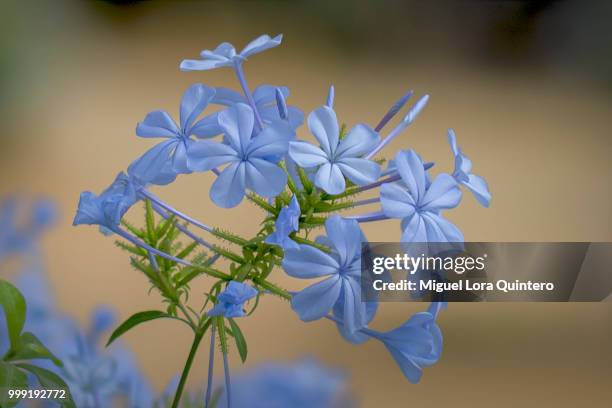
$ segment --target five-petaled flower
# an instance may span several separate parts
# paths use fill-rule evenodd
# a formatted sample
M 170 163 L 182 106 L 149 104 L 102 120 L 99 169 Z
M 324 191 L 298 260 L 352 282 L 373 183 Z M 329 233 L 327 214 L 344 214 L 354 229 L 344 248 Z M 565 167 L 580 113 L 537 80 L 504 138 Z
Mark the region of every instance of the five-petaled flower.
M 301 214 L 300 206 L 296 196 L 294 195 L 291 200 L 289 205 L 282 208 L 276 220 L 274 232 L 266 237 L 265 242 L 269 244 L 277 245 L 285 249 L 293 248 L 294 249 L 299 249 L 299 245 L 288 236 L 293 232 L 298 231 L 299 227 L 299 218 Z
M 484 207 L 488 207 L 490 203 L 491 197 L 486 181 L 481 177 L 471 173 L 472 163 L 470 159 L 462 153 L 461 149 L 458 147 L 455 133 L 452 129 L 448 129 L 448 140 L 455 159 L 455 168 L 453 176 L 459 183 L 463 185 L 471 191 L 479 203 Z
M 230 281 L 225 290 L 218 295 L 217 302 L 213 308 L 208 313 L 209 316 L 224 316 L 230 318 L 241 317 L 245 316 L 244 307 L 244 303 L 257 295 L 257 290 L 246 284 L 235 281 Z
M 181 71 L 188 71 L 209 70 L 222 67 L 231 67 L 240 64 L 250 56 L 280 45 L 282 38 L 282 34 L 272 38 L 267 34 L 259 37 L 252 41 L 238 54 L 233 45 L 227 42 L 222 43 L 213 50 L 203 50 L 200 54 L 202 60 L 198 60 L 186 59 L 181 62 L 180 67 Z
M 217 116 L 214 114 L 197 121 L 197 117 L 202 113 L 215 95 L 215 89 L 201 84 L 194 84 L 187 89 L 182 98 L 180 106 L 180 125 L 177 125 L 166 111 L 159 110 L 148 113 L 142 122 L 138 123 L 136 130 L 138 136 L 146 138 L 163 138 L 167 139 L 152 148 L 130 165 L 128 172 L 146 182 L 156 184 L 166 184 L 173 181 L 177 174 L 187 174 L 191 172 L 187 165 L 188 147 L 195 141 L 190 137 L 208 138 L 222 133 L 217 121 Z
M 324 241 L 332 248 L 332 253 L 326 253 L 319 249 L 309 245 L 300 245 L 298 249 L 286 249 L 282 265 L 287 274 L 294 277 L 304 279 L 327 277 L 322 280 L 293 295 L 292 302 L 292 307 L 303 321 L 315 320 L 325 316 L 329 311 L 341 305 L 342 320 L 349 334 L 367 325 L 367 319 L 365 303 L 361 301 L 360 277 L 361 273 L 361 246 L 366 240 L 356 221 L 344 219 L 337 215 L 332 215 L 325 223 L 327 236 Z
M 289 156 L 300 166 L 306 168 L 313 168 L 318 167 L 315 177 L 315 185 L 321 188 L 329 194 L 338 194 L 343 192 L 346 187 L 345 177 L 357 185 L 364 185 L 376 181 L 380 174 L 380 166 L 375 162 L 361 157 L 370 152 L 379 142 L 379 135 L 367 125 L 359 124 L 353 128 L 340 140 L 340 132 L 336 114 L 330 107 L 322 106 L 311 113 L 308 118 L 308 127 L 320 144 L 320 148 L 303 141 L 291 141 L 289 149 Z
M 229 208 L 238 205 L 244 197 L 246 188 L 266 197 L 275 196 L 282 192 L 287 181 L 287 175 L 275 162 L 275 157 L 283 155 L 287 152 L 289 135 L 286 134 L 286 127 L 268 126 L 254 137 L 254 113 L 248 105 L 239 103 L 225 110 L 218 115 L 219 124 L 224 131 L 226 144 L 208 141 L 199 141 L 189 145 L 188 156 L 189 167 L 194 171 L 206 171 L 228 163 L 213 184 L 210 193 L 211 200 L 220 207 Z
M 415 151 L 399 151 L 395 158 L 395 165 L 403 183 L 387 183 L 382 185 L 380 189 L 380 197 L 382 209 L 385 215 L 389 217 L 402 219 L 401 226 L 403 230 L 401 241 L 406 242 L 426 243 L 431 242 L 463 242 L 463 235 L 457 227 L 439 214 L 441 210 L 457 207 L 461 199 L 461 192 L 454 178 L 447 174 L 439 174 L 429 185 L 423 162 Z
M 87 224 L 90 225 L 99 225 L 103 233 L 108 234 L 113 231 L 119 224 L 124 214 L 128 211 L 131 206 L 139 200 L 137 192 L 142 185 L 122 172 L 120 172 L 112 184 L 99 195 L 86 191 L 81 193 L 77 211 L 73 221 L 73 225 Z

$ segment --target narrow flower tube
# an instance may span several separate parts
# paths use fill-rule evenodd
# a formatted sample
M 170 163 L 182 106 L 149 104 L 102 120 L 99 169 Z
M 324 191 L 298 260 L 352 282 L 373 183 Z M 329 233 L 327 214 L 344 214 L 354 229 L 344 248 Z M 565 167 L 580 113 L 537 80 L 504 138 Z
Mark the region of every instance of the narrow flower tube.
M 214 369 L 215 335 L 216 327 L 213 323 L 211 326 L 211 336 L 209 356 L 208 377 L 207 384 L 207 388 L 205 398 L 205 408 L 209 408 L 212 390 L 213 382 Z
M 358 192 L 362 192 L 365 191 L 381 186 L 382 184 L 389 183 L 397 181 L 399 181 L 401 178 L 399 174 L 395 173 L 386 178 L 382 178 L 375 182 L 362 186 L 358 188 Z
M 333 108 L 335 96 L 335 89 L 333 85 L 330 85 L 326 102 L 326 106 L 330 108 Z
M 158 205 L 164 209 L 168 211 L 190 223 L 208 232 L 212 232 L 212 228 L 179 211 L 163 201 L 152 193 L 143 188 L 139 192 L 145 197 L 149 199 L 154 203 Z
M 387 123 L 399 112 L 411 97 L 414 91 L 410 90 L 397 101 L 389 110 L 381 120 L 375 128 L 375 131 L 380 132 Z
M 253 111 L 255 116 L 256 122 L 261 131 L 264 127 L 263 121 L 258 110 L 252 94 L 247 84 L 242 65 L 240 61 L 236 61 L 234 64 L 234 70 L 249 104 Z
M 359 206 L 371 204 L 375 203 L 380 202 L 380 198 L 379 197 L 375 197 L 373 198 L 356 201 L 352 202 L 353 206 Z
M 115 227 L 112 231 L 130 242 L 135 245 L 144 249 L 150 253 L 154 254 L 169 260 L 175 262 L 188 266 L 193 266 L 190 262 L 184 260 L 173 256 L 150 246 L 143 241 L 125 231 L 118 227 Z
M 348 216 L 344 218 L 348 219 L 352 219 L 355 220 L 360 223 L 365 222 L 370 222 L 384 220 L 389 219 L 389 217 L 385 215 L 382 211 L 376 211 L 378 212 L 374 212 L 353 216 Z
M 366 159 L 370 159 L 374 156 L 394 139 L 404 130 L 413 123 L 416 118 L 426 105 L 430 95 L 426 95 L 419 99 L 416 103 L 409 111 L 400 124 L 399 124 L 390 132 L 388 136 L 381 141 L 369 154 L 365 156 Z
M 227 352 L 224 352 L 223 355 L 224 370 L 225 378 L 225 382 L 227 402 L 227 408 L 231 408 L 231 385 L 229 368 Z

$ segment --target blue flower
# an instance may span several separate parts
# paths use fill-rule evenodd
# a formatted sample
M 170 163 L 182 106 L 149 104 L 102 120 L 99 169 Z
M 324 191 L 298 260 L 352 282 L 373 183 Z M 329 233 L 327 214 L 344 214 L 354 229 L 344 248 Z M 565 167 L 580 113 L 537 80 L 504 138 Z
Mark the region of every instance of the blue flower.
M 455 159 L 455 168 L 453 176 L 458 182 L 470 190 L 481 205 L 485 207 L 489 206 L 491 198 L 487 183 L 482 177 L 475 175 L 471 173 L 472 163 L 470 159 L 462 153 L 461 149 L 458 147 L 455 133 L 452 129 L 448 129 L 448 140 Z
M 253 91 L 253 99 L 264 124 L 271 124 L 282 119 L 278 108 L 276 92 L 278 90 L 284 98 L 288 97 L 290 92 L 288 88 L 283 86 L 277 87 L 270 85 L 260 85 Z M 211 103 L 227 106 L 231 106 L 238 103 L 248 104 L 247 98 L 237 92 L 230 89 L 220 87 L 216 89 L 216 93 Z M 299 108 L 292 106 L 287 106 L 287 120 L 292 129 L 294 130 L 301 126 L 304 121 L 304 114 Z
M 379 142 L 379 135 L 369 127 L 363 124 L 358 124 L 341 140 L 336 114 L 330 107 L 322 106 L 310 114 L 308 118 L 308 127 L 320 144 L 320 148 L 303 141 L 290 141 L 289 156 L 300 166 L 306 168 L 318 167 L 315 177 L 315 185 L 321 188 L 330 194 L 338 194 L 343 192 L 346 186 L 345 177 L 357 185 L 364 185 L 376 181 L 380 174 L 380 166 L 375 162 L 361 157 L 373 149 Z
M 299 249 L 299 245 L 289 237 L 289 234 L 299 229 L 299 218 L 301 214 L 299 203 L 296 196 L 294 194 L 289 205 L 282 208 L 275 223 L 275 231 L 266 237 L 265 241 L 266 243 L 280 246 L 284 249 L 294 248 L 295 249 Z
M 147 183 L 166 184 L 174 180 L 177 174 L 185 174 L 191 172 L 187 165 L 188 146 L 195 141 L 191 140 L 192 135 L 202 138 L 212 137 L 222 132 L 218 125 L 216 115 L 210 115 L 196 122 L 197 117 L 201 114 L 215 95 L 215 90 L 202 84 L 194 84 L 187 89 L 182 98 L 180 109 L 180 126 L 175 123 L 166 111 L 159 110 L 148 113 L 144 120 L 137 125 L 136 134 L 141 137 L 150 138 L 167 138 L 146 152 L 138 159 L 130 165 L 128 172 Z
M 361 273 L 361 244 L 366 240 L 356 221 L 344 219 L 337 215 L 332 215 L 325 224 L 329 245 L 332 249 L 332 253 L 328 254 L 312 246 L 300 244 L 299 249 L 286 249 L 282 265 L 285 271 L 291 276 L 302 279 L 327 277 L 294 295 L 291 303 L 293 308 L 302 320 L 307 321 L 315 320 L 324 316 L 337 305 L 342 305 L 342 317 L 348 333 L 353 333 L 367 324 L 367 320 L 365 303 L 361 301 L 360 277 Z
M 246 302 L 257 295 L 257 290 L 250 286 L 240 282 L 234 281 L 230 281 L 225 290 L 217 297 L 217 304 L 208 313 L 209 316 L 220 316 L 222 315 L 229 318 L 242 317 L 246 315 L 243 309 L 245 301 Z
M 120 172 L 113 183 L 98 196 L 93 193 L 88 191 L 81 193 L 77 211 L 73 221 L 73 225 L 87 224 L 90 225 L 99 225 L 104 233 L 112 231 L 118 226 L 124 214 L 128 211 L 131 206 L 139 200 L 137 191 L 140 185 L 136 184 L 135 179 L 127 176 L 122 172 Z
M 368 331 L 372 337 L 375 337 L 383 343 L 401 369 L 403 373 L 411 383 L 417 383 L 421 378 L 423 368 L 434 364 L 439 360 L 442 350 L 442 335 L 438 326 L 435 321 L 436 316 L 432 312 L 436 313 L 440 304 L 434 303 L 428 312 L 417 313 L 402 325 L 395 329 L 385 333 L 379 333 L 372 330 Z
M 192 144 L 189 149 L 189 166 L 194 171 L 206 171 L 228 163 L 213 184 L 210 193 L 211 200 L 220 207 L 229 208 L 238 205 L 244 197 L 246 188 L 266 197 L 275 196 L 282 192 L 287 181 L 287 175 L 275 162 L 274 157 L 285 154 L 288 146 L 288 135 L 284 132 L 285 128 L 267 127 L 253 138 L 254 122 L 254 113 L 248 105 L 240 103 L 229 108 L 219 114 L 219 123 L 225 134 L 227 143 L 219 143 L 208 141 L 200 141 Z
M 461 200 L 461 192 L 454 178 L 447 174 L 440 174 L 429 185 L 423 161 L 413 150 L 398 152 L 395 159 L 395 164 L 404 184 L 392 183 L 383 184 L 380 190 L 382 211 L 389 217 L 402 219 L 401 226 L 403 230 L 401 241 L 422 243 L 437 242 L 463 242 L 463 235 L 456 226 L 441 216 L 439 211 L 456 207 Z
M 346 393 L 346 380 L 343 374 L 330 369 L 311 359 L 307 359 L 293 363 L 269 363 L 249 370 L 234 377 L 232 387 L 232 406 L 239 407 L 262 408 L 279 408 L 283 407 L 300 408 L 308 408 L 315 407 L 324 408 L 353 406 Z M 226 393 L 222 393 L 217 406 L 222 407 L 227 406 Z
M 180 67 L 181 71 L 188 71 L 209 70 L 222 67 L 231 67 L 240 64 L 250 56 L 280 45 L 282 38 L 282 34 L 272 38 L 268 35 L 263 35 L 250 42 L 240 53 L 237 53 L 233 45 L 226 42 L 222 43 L 213 50 L 203 50 L 200 54 L 202 60 L 196 60 L 186 59 L 181 62 Z

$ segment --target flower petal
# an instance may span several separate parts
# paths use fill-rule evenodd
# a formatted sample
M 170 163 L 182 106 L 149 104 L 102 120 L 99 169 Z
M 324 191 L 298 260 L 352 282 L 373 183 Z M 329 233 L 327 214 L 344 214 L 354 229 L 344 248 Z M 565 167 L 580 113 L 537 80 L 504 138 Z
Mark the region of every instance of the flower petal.
M 287 175 L 278 165 L 262 159 L 256 158 L 249 158 L 249 160 L 244 162 L 246 170 L 246 186 L 256 193 L 265 197 L 272 197 L 277 195 L 282 192 L 287 182 Z
M 272 38 L 266 34 L 259 37 L 252 41 L 241 51 L 240 55 L 245 58 L 250 56 L 264 51 L 268 49 L 273 48 L 281 44 L 282 38 L 282 34 L 275 36 L 277 37 Z
M 288 149 L 289 139 L 292 135 L 289 129 L 279 124 L 279 126 L 270 126 L 261 131 L 256 137 L 251 140 L 245 152 L 248 157 L 255 157 L 259 158 L 276 155 L 285 155 Z
M 293 296 L 291 303 L 293 309 L 303 321 L 310 321 L 318 319 L 326 315 L 334 305 L 338 299 L 342 287 L 339 276 L 332 276 L 324 280 L 308 287 Z
M 427 233 L 427 242 L 464 242 L 464 237 L 461 231 L 451 222 L 439 215 L 429 212 L 422 214 L 422 218 L 425 222 Z
M 191 128 L 188 134 L 188 136 L 194 135 L 199 138 L 208 138 L 216 136 L 224 132 L 218 122 L 218 113 L 214 113 L 207 116 L 196 122 Z
M 283 268 L 287 274 L 293 277 L 303 279 L 315 278 L 324 276 L 337 274 L 340 266 L 336 260 L 331 256 L 316 248 L 309 245 L 299 245 L 299 249 L 292 249 L 286 250 L 282 264 Z
M 425 194 L 426 184 L 426 176 L 422 160 L 414 150 L 409 150 L 407 151 L 401 151 L 396 155 L 395 164 L 402 179 L 408 188 L 416 203 L 420 203 Z
M 359 283 L 352 278 L 348 277 L 343 279 L 342 278 L 343 306 L 343 320 L 345 328 L 349 334 L 353 334 L 358 330 L 362 328 L 366 325 L 366 312 L 365 303 L 361 301 L 361 288 Z
M 491 198 L 491 194 L 488 188 L 487 182 L 481 177 L 473 174 L 470 174 L 467 182 L 462 183 L 472 192 L 477 200 L 481 205 L 485 207 L 489 207 Z
M 339 194 L 344 192 L 346 185 L 343 174 L 337 165 L 329 163 L 324 163 L 318 170 L 315 177 L 315 185 L 323 189 L 329 194 Z
M 328 162 L 329 160 L 325 152 L 318 147 L 303 141 L 291 141 L 289 144 L 289 155 L 293 161 L 301 167 L 308 168 L 317 166 Z
M 381 172 L 380 165 L 371 160 L 360 158 L 342 158 L 337 163 L 337 164 L 344 175 L 350 180 L 357 185 L 364 185 L 377 181 Z
M 191 172 L 188 167 L 187 160 L 187 149 L 186 145 L 183 141 L 179 141 L 176 145 L 174 152 L 172 154 L 172 167 L 175 172 L 181 174 L 187 174 Z
M 376 132 L 368 126 L 364 124 L 358 124 L 350 130 L 348 134 L 341 140 L 336 153 L 336 157 L 360 157 L 373 150 L 376 145 L 380 142 L 380 138 L 377 132 Z
M 188 166 L 191 171 L 207 171 L 226 163 L 234 162 L 239 160 L 237 152 L 230 146 L 223 143 L 208 141 L 198 141 L 189 144 L 187 153 L 188 159 Z
M 220 125 L 229 139 L 233 147 L 241 154 L 243 153 L 248 145 L 252 135 L 254 124 L 254 114 L 252 109 L 246 104 L 239 103 L 230 107 L 219 114 L 218 119 Z
M 328 157 L 328 158 L 332 158 L 338 145 L 339 135 L 339 129 L 336 114 L 332 109 L 326 106 L 323 106 L 310 113 L 308 120 L 309 129 L 318 141 L 321 147 Z
M 181 128 L 185 135 L 189 135 L 191 126 L 197 117 L 201 114 L 213 97 L 215 93 L 215 89 L 199 83 L 190 86 L 185 92 L 182 98 L 180 108 L 180 120 Z
M 241 94 L 231 89 L 220 87 L 215 87 L 216 92 L 211 102 L 212 103 L 220 105 L 229 106 L 239 103 L 247 103 L 246 98 Z
M 459 203 L 461 199 L 461 192 L 456 181 L 452 176 L 443 173 L 437 176 L 427 190 L 423 198 L 419 204 L 422 210 L 425 211 L 437 212 L 443 209 L 455 208 Z
M 243 163 L 239 162 L 234 162 L 225 168 L 217 178 L 213 184 L 210 191 L 210 196 L 213 202 L 220 207 L 225 208 L 229 208 L 234 207 L 242 201 L 245 193 L 245 167 Z
M 207 59 L 206 60 L 202 60 L 184 59 L 180 64 L 180 70 L 184 72 L 193 71 L 211 70 L 216 68 L 228 66 L 232 66 L 233 64 L 231 60 L 222 60 L 224 61 Z
M 142 122 L 139 122 L 136 128 L 136 134 L 141 137 L 149 137 L 153 138 L 158 137 L 167 137 L 165 138 L 175 137 L 179 134 L 180 130 L 167 112 L 162 110 L 157 110 L 147 114 Z
M 172 181 L 176 178 L 176 174 L 172 169 L 170 156 L 176 145 L 180 141 L 174 138 L 160 143 L 147 151 L 138 159 L 131 164 L 128 169 L 129 174 L 139 179 L 144 183 L 162 184 L 166 184 Z
M 414 199 L 409 192 L 395 183 L 385 183 L 380 188 L 381 207 L 386 216 L 394 218 L 403 218 L 411 216 L 415 211 L 415 204 Z
M 357 221 L 353 220 L 345 219 L 338 215 L 332 215 L 326 220 L 325 225 L 327 236 L 330 240 L 339 257 L 341 266 L 346 267 L 350 265 L 355 259 L 360 259 L 362 240 L 363 235 Z

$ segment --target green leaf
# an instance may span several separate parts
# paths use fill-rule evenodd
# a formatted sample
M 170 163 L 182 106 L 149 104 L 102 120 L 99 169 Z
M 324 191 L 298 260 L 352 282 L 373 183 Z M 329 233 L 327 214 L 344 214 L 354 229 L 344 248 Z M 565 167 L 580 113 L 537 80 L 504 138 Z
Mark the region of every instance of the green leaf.
M 28 371 L 35 376 L 40 384 L 41 388 L 49 390 L 66 390 L 65 398 L 58 398 L 54 400 L 62 407 L 69 408 L 77 408 L 73 401 L 69 388 L 62 378 L 50 371 L 43 368 L 28 364 L 17 364 L 18 367 Z
M 45 359 L 50 360 L 57 366 L 62 367 L 63 365 L 61 361 L 47 349 L 35 335 L 29 332 L 25 332 L 20 335 L 17 346 L 12 347 L 8 355 L 7 361 L 38 359 Z
M 28 389 L 28 382 L 26 374 L 13 365 L 2 361 L 0 361 L 0 407 L 5 408 L 9 408 L 18 404 L 20 399 L 18 398 L 14 398 L 10 399 L 8 393 L 8 389 L 23 390 Z
M 118 338 L 122 335 L 136 326 L 140 324 L 148 321 L 157 319 L 162 318 L 174 318 L 174 317 L 165 312 L 152 310 L 154 311 L 148 311 L 140 312 L 135 314 L 130 317 L 117 328 L 111 335 L 106 345 L 107 347 Z
M 242 361 L 244 363 L 246 360 L 248 352 L 247 345 L 246 341 L 239 327 L 232 318 L 226 319 L 229 321 L 234 339 Z
M 22 330 L 25 322 L 26 312 L 26 303 L 24 298 L 17 288 L 8 282 L 0 279 L 0 304 L 4 310 L 6 317 L 6 322 L 11 345 L 13 349 L 18 342 Z

